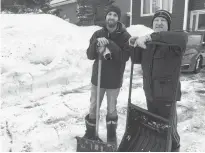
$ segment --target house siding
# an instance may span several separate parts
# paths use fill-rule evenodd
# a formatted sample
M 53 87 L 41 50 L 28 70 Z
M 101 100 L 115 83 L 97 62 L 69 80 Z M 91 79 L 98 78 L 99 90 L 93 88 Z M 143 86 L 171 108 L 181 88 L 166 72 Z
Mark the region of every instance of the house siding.
M 171 29 L 174 30 L 182 30 L 183 28 L 184 16 L 184 12 L 185 0 L 173 0 L 172 16 L 172 22 Z
M 190 0 L 189 7 L 190 12 L 192 10 L 198 10 L 205 9 L 205 0 Z
M 152 16 L 149 16 L 141 17 L 141 0 L 133 0 L 132 11 L 132 24 L 136 25 L 137 24 L 142 24 L 151 28 L 151 26 Z
M 129 20 L 127 16 L 127 12 L 130 12 L 130 0 L 115 0 L 114 4 L 118 6 L 121 10 L 121 22 L 125 24 L 126 25 L 127 25 L 129 21 L 127 20 Z
M 172 17 L 172 22 L 171 29 L 174 30 L 182 30 L 183 28 L 184 12 L 184 8 L 185 0 L 173 0 Z M 141 17 L 141 0 L 133 0 L 133 7 L 132 16 L 133 24 L 142 24 L 146 26 L 151 27 L 151 23 L 153 16 L 147 16 Z

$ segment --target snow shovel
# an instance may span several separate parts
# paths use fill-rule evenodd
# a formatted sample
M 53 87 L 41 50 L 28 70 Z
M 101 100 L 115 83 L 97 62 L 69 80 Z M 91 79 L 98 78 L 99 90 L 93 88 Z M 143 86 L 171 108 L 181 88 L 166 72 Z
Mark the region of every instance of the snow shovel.
M 119 146 L 118 151 L 119 152 L 164 152 L 171 151 L 171 147 L 172 143 L 171 138 L 171 130 L 172 130 L 170 121 L 169 120 L 149 112 L 148 111 L 137 106 L 131 103 L 131 95 L 132 87 L 133 71 L 134 65 L 132 62 L 131 67 L 130 84 L 129 91 L 128 106 L 127 117 L 126 130 Z
M 98 76 L 97 93 L 97 100 L 96 117 L 96 127 L 95 136 L 96 136 L 94 140 L 86 139 L 87 138 L 76 137 L 77 141 L 77 152 L 113 152 L 117 150 L 116 146 L 109 144 L 108 144 L 104 142 L 100 139 L 98 134 L 99 126 L 99 122 L 100 104 L 100 90 L 101 76 L 102 60 L 102 56 L 103 55 L 99 54 L 98 69 Z

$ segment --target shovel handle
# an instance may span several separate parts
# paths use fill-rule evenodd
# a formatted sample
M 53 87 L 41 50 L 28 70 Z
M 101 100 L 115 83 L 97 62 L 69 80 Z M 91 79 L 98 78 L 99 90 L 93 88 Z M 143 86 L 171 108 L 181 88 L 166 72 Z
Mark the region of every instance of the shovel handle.
M 96 132 L 95 133 L 97 138 L 98 136 L 99 126 L 99 122 L 100 108 L 100 92 L 101 80 L 101 76 L 102 62 L 102 56 L 103 55 L 99 54 L 99 56 L 98 60 L 99 58 L 98 63 L 98 75 L 97 90 L 97 98 L 96 113 Z
M 131 66 L 130 79 L 129 91 L 128 104 L 128 106 L 131 102 L 132 86 L 133 74 L 134 64 L 131 60 Z

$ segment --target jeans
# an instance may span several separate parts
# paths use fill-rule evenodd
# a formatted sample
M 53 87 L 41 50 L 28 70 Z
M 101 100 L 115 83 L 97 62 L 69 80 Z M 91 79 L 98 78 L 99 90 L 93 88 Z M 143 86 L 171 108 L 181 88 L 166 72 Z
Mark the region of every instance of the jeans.
M 114 89 L 110 89 L 100 88 L 100 107 L 103 100 L 105 94 L 106 92 L 107 100 L 107 117 L 110 118 L 116 118 L 117 116 L 117 111 L 116 107 L 117 103 L 117 99 L 120 91 L 120 88 Z M 89 114 L 89 118 L 91 119 L 95 119 L 96 117 L 97 94 L 97 86 L 93 85 L 92 84 L 91 91 L 90 105 Z

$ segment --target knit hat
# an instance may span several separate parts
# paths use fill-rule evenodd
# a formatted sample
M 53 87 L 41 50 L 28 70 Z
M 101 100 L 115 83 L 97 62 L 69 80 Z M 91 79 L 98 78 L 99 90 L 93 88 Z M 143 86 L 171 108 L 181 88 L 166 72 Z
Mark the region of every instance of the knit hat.
M 168 30 L 170 30 L 170 29 L 172 18 L 171 14 L 167 11 L 165 10 L 159 10 L 157 11 L 156 11 L 152 20 L 152 24 L 153 26 L 153 22 L 156 17 L 162 17 L 166 19 L 168 23 Z
M 119 7 L 114 5 L 112 5 L 108 7 L 105 13 L 105 18 L 109 12 L 115 12 L 118 16 L 118 20 L 120 20 L 121 16 L 121 11 Z

